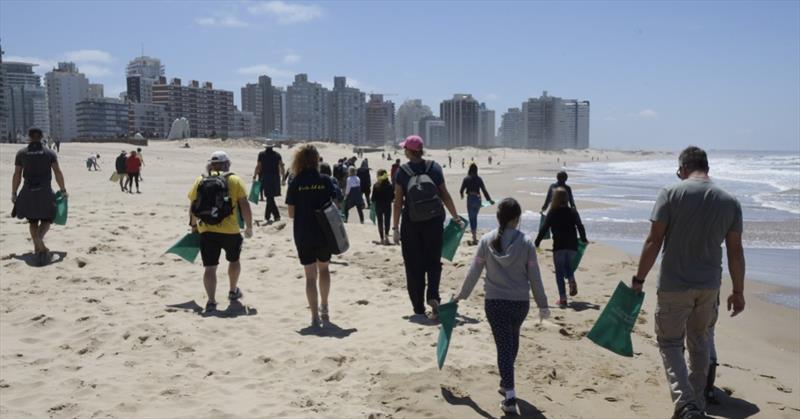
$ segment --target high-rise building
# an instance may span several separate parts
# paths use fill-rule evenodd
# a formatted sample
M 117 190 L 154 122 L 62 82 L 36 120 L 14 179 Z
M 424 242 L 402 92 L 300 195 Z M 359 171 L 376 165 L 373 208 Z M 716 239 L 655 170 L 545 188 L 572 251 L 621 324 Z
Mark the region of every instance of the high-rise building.
M 423 117 L 432 116 L 432 111 L 427 105 L 423 105 L 421 99 L 411 99 L 404 102 L 397 110 L 396 125 L 396 139 L 401 140 L 412 134 L 420 134 L 422 129 L 418 129 L 418 123 Z
M 257 135 L 270 137 L 275 129 L 274 88 L 273 89 L 271 78 L 265 75 L 258 77 L 258 83 L 249 83 L 241 88 L 241 97 L 242 111 L 253 113 L 255 120 Z
M 328 96 L 330 92 L 319 83 L 309 82 L 306 74 L 297 74 L 292 85 L 287 87 L 286 101 L 287 117 L 287 134 L 290 138 L 302 140 L 321 140 L 329 138 L 329 101 Z
M 0 142 L 4 142 L 9 141 L 11 136 L 7 124 L 7 110 L 5 90 L 6 86 L 5 78 L 5 74 L 2 57 L 4 53 L 0 44 Z
M 194 137 L 212 137 L 216 136 L 227 137 L 232 127 L 232 122 L 234 111 L 233 92 L 214 89 L 211 82 L 206 82 L 201 86 L 199 82 L 194 80 L 185 86 L 181 85 L 181 79 L 175 78 L 167 85 L 166 78 L 162 77 L 153 85 L 153 103 L 164 106 L 170 123 L 176 119 L 184 117 L 189 121 L 190 135 Z
M 108 98 L 88 98 L 79 102 L 75 105 L 77 117 L 78 137 L 90 139 L 105 139 L 118 138 L 127 135 L 128 131 L 128 105 L 118 99 Z
M 370 94 L 370 99 L 366 106 L 366 144 L 373 145 L 383 145 L 387 143 L 393 143 L 395 134 L 394 123 L 395 112 L 394 103 L 390 101 L 384 101 L 382 94 Z
M 49 122 L 45 89 L 41 84 L 41 77 L 33 72 L 33 68 L 37 64 L 7 61 L 0 64 L 0 69 L 4 76 L 3 100 L 4 110 L 2 118 L 4 125 L 5 133 L 9 133 L 11 137 L 25 137 L 29 128 L 34 127 L 40 128 L 45 134 L 49 134 Z
M 515 148 L 523 148 L 526 146 L 524 134 L 524 120 L 522 112 L 519 108 L 509 108 L 501 117 L 501 123 L 498 134 L 500 146 Z
M 165 75 L 164 67 L 158 58 L 143 56 L 135 58 L 129 62 L 126 70 L 127 94 L 127 100 L 138 103 L 152 103 L 152 87 L 159 79 Z
M 334 77 L 334 87 L 329 96 L 330 106 L 329 104 L 330 126 L 330 138 L 335 142 L 358 145 L 364 144 L 366 137 L 366 111 L 365 94 L 358 89 L 346 86 L 346 77 Z
M 454 94 L 453 99 L 443 101 L 440 106 L 440 118 L 445 121 L 448 131 L 449 140 L 448 147 L 478 146 L 478 133 L 479 103 L 469 94 Z
M 493 110 L 487 109 L 485 103 L 481 103 L 479 107 L 478 124 L 478 145 L 482 147 L 490 147 L 495 145 L 495 111 Z
M 285 89 L 279 87 L 273 86 L 273 109 L 274 125 L 273 132 L 279 135 L 285 135 L 286 125 L 285 119 L 286 115 L 285 108 L 286 110 L 286 93 Z
M 138 133 L 147 138 L 166 138 L 169 131 L 170 123 L 164 106 L 151 103 L 146 103 L 128 102 L 128 131 L 132 134 Z
M 88 80 L 78 69 L 74 63 L 68 62 L 60 62 L 57 67 L 45 75 L 45 79 L 50 126 L 50 134 L 52 139 L 62 141 L 70 141 L 78 136 L 78 132 L 76 108 L 77 103 L 84 100 L 88 97 Z
M 448 144 L 448 136 L 447 127 L 444 121 L 439 118 L 430 115 L 423 117 L 419 120 L 415 129 L 423 139 L 426 147 L 429 148 L 447 148 Z
M 240 111 L 236 108 L 234 111 L 232 129 L 230 132 L 230 137 L 235 138 L 244 138 L 255 137 L 257 128 L 255 123 L 256 119 L 254 113 L 247 111 Z
M 104 97 L 104 88 L 103 84 L 97 83 L 89 83 L 88 88 L 88 99 L 100 99 Z
M 524 135 L 527 148 L 551 150 L 589 148 L 589 102 L 549 96 L 545 90 L 540 98 L 532 98 L 522 104 L 522 111 L 524 120 Z

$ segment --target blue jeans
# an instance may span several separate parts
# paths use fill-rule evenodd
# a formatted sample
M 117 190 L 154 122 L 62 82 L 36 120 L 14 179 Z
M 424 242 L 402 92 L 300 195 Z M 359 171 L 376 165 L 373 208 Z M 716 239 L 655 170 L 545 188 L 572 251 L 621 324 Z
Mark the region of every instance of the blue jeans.
M 572 261 L 577 254 L 577 250 L 555 250 L 553 253 L 554 264 L 556 275 L 556 280 L 560 298 L 562 301 L 566 300 L 567 294 L 565 284 L 565 278 L 571 281 L 575 281 L 574 273 L 572 269 Z
M 471 232 L 475 233 L 477 229 L 477 217 L 479 212 L 481 208 L 482 201 L 480 196 L 469 194 L 467 197 L 467 205 L 468 215 L 470 226 Z

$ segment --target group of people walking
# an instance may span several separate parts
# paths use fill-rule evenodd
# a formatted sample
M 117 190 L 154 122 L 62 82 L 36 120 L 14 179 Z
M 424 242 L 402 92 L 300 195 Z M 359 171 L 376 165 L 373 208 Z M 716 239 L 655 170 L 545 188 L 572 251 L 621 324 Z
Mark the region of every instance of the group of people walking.
M 408 161 L 393 168 L 393 175 L 378 169 L 376 183 L 369 188 L 354 165 L 348 168 L 344 189 L 312 144 L 299 145 L 287 176 L 280 155 L 270 147 L 260 154 L 253 177 L 260 180 L 267 203 L 266 219 L 281 220 L 274 198 L 281 195 L 281 182 L 287 182 L 286 201 L 289 217 L 293 219 L 293 234 L 298 260 L 303 267 L 312 328 L 330 325 L 331 252 L 318 219 L 318 212 L 332 205 L 350 206 L 356 194 L 374 206 L 382 244 L 389 241 L 390 227 L 395 241 L 401 244 L 408 293 L 415 320 L 437 320 L 440 303 L 441 258 L 444 224 L 447 214 L 464 229 L 439 164 L 424 157 L 424 142 L 419 136 L 410 136 L 400 144 Z M 658 255 L 662 254 L 655 320 L 657 340 L 666 371 L 677 419 L 703 418 L 709 368 L 709 337 L 718 316 L 722 256 L 720 246 L 725 242 L 734 290 L 726 302 L 733 316 L 744 310 L 744 258 L 741 244 L 742 216 L 739 201 L 710 181 L 706 152 L 691 146 L 680 154 L 677 174 L 680 182 L 661 191 L 655 202 L 649 232 L 631 288 L 639 292 Z M 481 195 L 492 202 L 475 164 L 471 165 L 459 193 L 466 196 L 475 255 L 454 302 L 468 299 L 484 271 L 484 309 L 496 344 L 503 412 L 517 412 L 514 367 L 520 344 L 520 331 L 530 309 L 531 292 L 541 320 L 550 317 L 549 303 L 541 278 L 537 250 L 548 231 L 553 235 L 553 255 L 560 308 L 567 307 L 567 285 L 571 297 L 579 292 L 571 263 L 579 241 L 588 242 L 564 171 L 558 174 L 556 183 L 550 186 L 542 211 L 548 211 L 534 240 L 521 231 L 522 207 L 514 198 L 506 198 L 497 203 L 497 227 L 477 240 L 477 219 Z M 253 236 L 253 216 L 243 180 L 231 172 L 231 158 L 223 151 L 213 152 L 202 175 L 196 179 L 189 191 L 189 226 L 200 235 L 200 248 L 204 269 L 203 280 L 208 299 L 205 311 L 216 311 L 217 268 L 223 249 L 228 265 L 229 286 L 228 299 L 235 302 L 244 296 L 238 284 L 243 240 L 238 221 L 243 220 L 245 238 Z M 15 217 L 28 219 L 35 254 L 45 263 L 49 252 L 43 240 L 55 216 L 55 195 L 50 185 L 54 175 L 62 196 L 68 197 L 56 153 L 41 144 L 42 132 L 33 128 L 29 133 L 30 143 L 16 154 L 12 190 Z M 120 189 L 130 192 L 143 164 L 140 152 L 122 153 L 117 159 L 117 172 L 127 174 L 126 184 Z M 690 362 L 687 368 L 684 348 L 689 352 Z M 360 167 L 370 170 L 366 158 Z
M 141 173 L 141 169 L 144 165 L 144 160 L 141 148 L 137 148 L 137 150 L 133 150 L 128 153 L 123 149 L 115 160 L 115 167 L 116 173 L 119 179 L 119 185 L 122 192 L 126 192 L 133 194 L 133 187 L 135 182 L 136 189 L 136 193 L 140 193 L 139 181 L 142 181 Z

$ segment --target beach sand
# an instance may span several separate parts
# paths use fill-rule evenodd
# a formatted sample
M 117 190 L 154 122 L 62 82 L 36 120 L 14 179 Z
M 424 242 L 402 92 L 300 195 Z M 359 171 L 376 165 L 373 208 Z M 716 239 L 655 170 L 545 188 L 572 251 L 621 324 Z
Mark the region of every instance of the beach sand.
M 56 260 L 43 268 L 29 266 L 31 246 L 25 222 L 10 218 L 10 184 L 16 145 L 0 145 L 0 214 L 0 418 L 188 418 L 333 417 L 342 418 L 501 417 L 494 343 L 484 314 L 482 284 L 461 307 L 447 362 L 440 372 L 435 363 L 436 326 L 412 323 L 399 246 L 376 246 L 377 230 L 371 223 L 347 225 L 352 249 L 332 262 L 331 320 L 336 326 L 320 336 L 306 328 L 310 319 L 305 296 L 303 271 L 297 259 L 283 197 L 279 201 L 285 221 L 267 226 L 262 222 L 244 245 L 240 286 L 245 294 L 242 305 L 231 307 L 220 297 L 221 316 L 204 317 L 198 313 L 205 300 L 200 261 L 192 265 L 164 251 L 187 232 L 188 190 L 212 151 L 224 148 L 232 157 L 233 167 L 249 184 L 259 148 L 249 142 L 193 140 L 191 149 L 181 149 L 182 142 L 153 143 L 144 149 L 142 195 L 124 194 L 109 179 L 117 153 L 132 146 L 117 144 L 63 144 L 60 159 L 70 194 L 70 217 L 67 227 L 54 226 L 46 240 Z M 650 274 L 644 307 L 633 334 L 634 358 L 619 357 L 584 338 L 619 281 L 629 281 L 637 262 L 617 249 L 592 243 L 577 274 L 580 292 L 570 309 L 552 308 L 553 318 L 539 325 L 533 308 L 524 326 L 516 369 L 517 392 L 523 417 L 664 418 L 671 416 L 671 404 L 653 330 L 656 273 Z M 717 385 L 731 395 L 721 394 L 722 407 L 709 409 L 715 417 L 798 418 L 800 414 L 800 312 L 761 301 L 755 296 L 772 288 L 748 281 L 746 312 L 733 319 L 722 313 L 716 330 L 720 363 Z M 452 150 L 454 168 L 445 169 L 448 185 L 461 213 L 466 203 L 457 198 L 461 177 L 460 158 L 478 156 L 482 174 L 493 197 L 516 196 L 527 210 L 537 212 L 561 159 L 572 165 L 593 156 L 612 160 L 649 158 L 644 154 L 592 151 L 554 153 L 500 149 L 490 151 L 501 166 L 487 167 L 487 151 Z M 462 245 L 453 262 L 444 261 L 441 295 L 445 300 L 460 287 L 475 248 Z M 539 254 L 544 283 L 550 302 L 558 298 L 549 251 Z M 353 154 L 347 146 L 321 145 L 321 152 L 328 163 Z M 101 172 L 87 172 L 83 160 L 92 152 L 101 153 Z M 372 168 L 389 168 L 378 153 L 369 153 Z M 224 296 L 228 286 L 223 262 L 217 295 Z M 264 202 L 254 207 L 256 219 L 263 219 Z M 433 151 L 435 160 L 446 162 L 446 151 Z M 579 208 L 592 207 L 575 190 Z M 727 298 L 729 279 L 725 278 L 722 299 Z M 287 164 L 293 152 L 280 150 Z

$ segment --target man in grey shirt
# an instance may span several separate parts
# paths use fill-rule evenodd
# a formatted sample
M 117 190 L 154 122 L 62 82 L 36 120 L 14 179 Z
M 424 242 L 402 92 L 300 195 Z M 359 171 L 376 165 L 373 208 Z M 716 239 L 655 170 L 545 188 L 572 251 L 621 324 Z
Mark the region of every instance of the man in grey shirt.
M 722 242 L 726 245 L 733 290 L 727 301 L 733 317 L 744 310 L 745 302 L 743 294 L 745 266 L 742 244 L 742 212 L 740 204 L 733 196 L 716 186 L 710 179 L 707 155 L 701 148 L 689 147 L 680 153 L 677 175 L 682 182 L 663 189 L 657 198 L 651 217 L 651 228 L 642 250 L 637 273 L 632 280 L 632 290 L 639 292 L 663 245 L 655 314 L 655 330 L 675 409 L 675 419 L 702 418 L 705 405 L 703 394 L 709 365 L 708 332 L 716 321 L 722 272 Z M 688 371 L 684 355 L 684 339 L 689 355 Z

